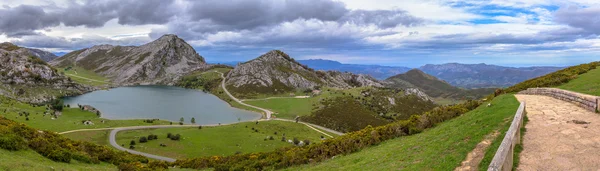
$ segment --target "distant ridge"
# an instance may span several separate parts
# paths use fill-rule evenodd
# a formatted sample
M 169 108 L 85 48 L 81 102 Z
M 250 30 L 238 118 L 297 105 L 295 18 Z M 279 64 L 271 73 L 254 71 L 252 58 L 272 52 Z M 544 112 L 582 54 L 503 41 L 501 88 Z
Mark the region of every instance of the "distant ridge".
M 416 69 L 413 69 L 405 73 L 397 75 L 389 78 L 385 80 L 386 85 L 390 87 L 407 89 L 408 88 L 416 88 L 422 90 L 426 94 L 432 97 L 437 98 L 446 98 L 459 100 L 474 99 L 482 98 L 484 96 L 493 93 L 495 89 L 494 88 L 484 89 L 473 89 L 467 90 L 458 88 L 451 85 L 446 82 L 435 77 L 431 75 L 427 74 L 420 70 Z
M 466 88 L 502 87 L 506 87 L 514 85 L 523 81 L 541 76 L 561 69 L 564 67 L 522 67 L 518 68 L 484 64 L 470 64 L 449 63 L 440 65 L 428 64 L 418 68 L 426 73 L 446 81 L 450 84 L 454 86 Z

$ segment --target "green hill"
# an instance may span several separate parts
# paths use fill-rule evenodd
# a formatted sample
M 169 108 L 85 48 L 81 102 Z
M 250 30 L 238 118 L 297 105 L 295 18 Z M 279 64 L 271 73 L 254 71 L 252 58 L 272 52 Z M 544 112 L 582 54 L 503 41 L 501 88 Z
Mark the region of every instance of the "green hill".
M 437 78 L 431 75 L 427 74 L 422 71 L 417 69 L 413 69 L 403 74 L 400 74 L 386 79 L 388 86 L 396 88 L 417 88 L 424 91 L 424 93 L 432 97 L 437 98 L 445 98 L 459 100 L 474 99 L 478 99 L 483 97 L 491 93 L 496 89 L 492 88 L 472 89 L 461 89 L 453 86 L 444 81 Z
M 593 95 L 600 96 L 600 68 L 596 68 L 578 76 L 577 77 L 576 79 L 572 80 L 565 84 L 559 86 L 556 88 L 559 88 L 572 91 Z
M 67 163 L 55 162 L 31 150 L 18 151 L 14 152 L 8 151 L 9 150 L 0 149 L 0 170 L 20 171 L 43 170 L 63 170 L 67 171 L 74 170 L 101 171 L 107 171 L 109 170 L 114 171 L 118 170 L 116 166 L 109 164 L 105 163 L 99 164 L 90 164 L 78 162 Z
M 466 157 L 469 152 L 474 149 L 477 144 L 483 140 L 485 136 L 497 130 L 503 135 L 508 128 L 512 119 L 520 103 L 515 99 L 513 95 L 503 95 L 493 99 L 491 108 L 483 105 L 474 110 L 456 118 L 442 123 L 435 127 L 418 134 L 393 139 L 384 142 L 376 146 L 364 149 L 361 151 L 329 160 L 319 163 L 290 168 L 287 170 L 452 170 L 458 166 Z M 494 153 L 503 137 L 499 135 L 495 140 L 495 142 L 487 151 L 486 156 L 490 156 L 487 153 Z

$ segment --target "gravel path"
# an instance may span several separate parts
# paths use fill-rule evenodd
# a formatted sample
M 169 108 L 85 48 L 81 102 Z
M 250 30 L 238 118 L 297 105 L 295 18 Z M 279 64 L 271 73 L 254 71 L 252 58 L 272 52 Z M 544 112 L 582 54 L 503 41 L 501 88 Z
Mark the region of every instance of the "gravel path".
M 600 166 L 600 115 L 586 110 L 573 104 L 549 97 L 545 96 L 529 95 L 516 95 L 518 100 L 527 102 L 526 110 L 529 121 L 525 126 L 527 130 L 523 138 L 523 150 L 520 154 L 520 162 L 517 170 L 598 170 Z

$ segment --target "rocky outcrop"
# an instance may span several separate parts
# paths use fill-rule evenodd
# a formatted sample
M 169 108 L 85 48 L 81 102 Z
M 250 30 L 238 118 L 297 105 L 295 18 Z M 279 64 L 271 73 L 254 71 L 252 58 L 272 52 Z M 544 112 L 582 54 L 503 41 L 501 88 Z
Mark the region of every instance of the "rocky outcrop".
M 28 49 L 19 47 L 10 43 L 2 43 L 0 46 L 0 70 L 0 95 L 10 97 L 22 101 L 35 103 L 39 103 L 53 99 L 60 96 L 79 94 L 92 90 L 90 88 L 75 83 L 67 77 L 59 74 L 57 70 L 48 65 L 46 62 L 32 54 Z
M 147 44 L 140 46 L 126 46 L 98 45 L 93 47 L 72 52 L 50 62 L 51 65 L 59 67 L 77 66 L 97 73 L 111 79 L 112 82 L 123 85 L 132 84 L 156 84 L 173 85 L 181 76 L 193 71 L 203 69 L 209 67 L 205 62 L 203 57 L 198 54 L 193 48 L 183 40 L 174 35 L 165 35 L 160 38 Z
M 29 52 L 30 53 L 35 56 L 47 62 L 48 62 L 54 59 L 58 58 L 58 56 L 50 52 L 45 51 L 43 50 L 30 48 L 26 48 Z
M 383 87 L 376 79 L 365 75 L 357 75 L 350 73 L 343 73 L 335 71 L 316 71 L 308 67 L 297 62 L 282 51 L 275 50 L 267 53 L 257 58 L 239 65 L 228 74 L 226 84 L 236 92 L 265 93 L 273 93 L 291 91 L 299 89 L 312 89 L 318 86 L 323 86 L 339 88 L 347 88 L 367 86 Z

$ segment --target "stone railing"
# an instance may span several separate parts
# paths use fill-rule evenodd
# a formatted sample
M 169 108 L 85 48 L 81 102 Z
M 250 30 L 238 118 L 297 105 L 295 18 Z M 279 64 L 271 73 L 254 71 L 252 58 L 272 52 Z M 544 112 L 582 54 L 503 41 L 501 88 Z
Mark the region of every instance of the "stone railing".
M 525 106 L 526 108 L 526 103 L 522 102 L 519 107 L 509 128 L 504 138 L 488 168 L 488 171 L 511 171 L 513 167 L 513 163 L 514 149 L 516 145 L 520 143 L 521 135 L 521 131 L 520 131 L 523 126 L 523 118 L 526 113 Z
M 540 95 L 549 96 L 557 99 L 575 104 L 590 111 L 594 112 L 598 112 L 600 104 L 600 97 L 574 92 L 569 91 L 555 88 L 529 88 L 529 89 L 519 92 L 519 94 L 536 95 Z

